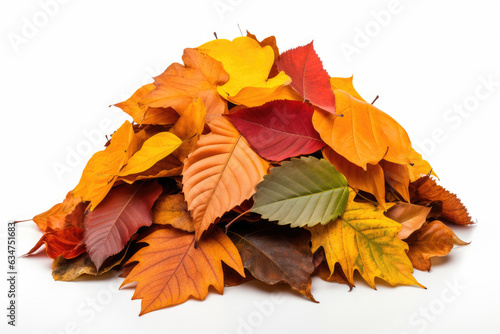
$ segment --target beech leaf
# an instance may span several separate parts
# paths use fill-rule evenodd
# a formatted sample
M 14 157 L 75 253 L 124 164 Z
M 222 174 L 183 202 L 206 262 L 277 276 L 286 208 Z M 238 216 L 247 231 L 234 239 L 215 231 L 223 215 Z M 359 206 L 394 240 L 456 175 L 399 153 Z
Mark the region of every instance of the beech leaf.
M 281 166 L 273 168 L 270 174 L 265 176 L 263 181 L 257 185 L 257 193 L 253 196 L 254 204 L 251 211 L 261 214 L 263 218 L 276 221 L 281 225 L 289 225 L 293 227 L 313 226 L 319 223 L 326 224 L 341 215 L 346 206 L 349 192 L 347 182 L 344 176 L 336 170 L 334 166 L 324 159 L 319 159 L 312 157 L 302 157 L 283 162 Z

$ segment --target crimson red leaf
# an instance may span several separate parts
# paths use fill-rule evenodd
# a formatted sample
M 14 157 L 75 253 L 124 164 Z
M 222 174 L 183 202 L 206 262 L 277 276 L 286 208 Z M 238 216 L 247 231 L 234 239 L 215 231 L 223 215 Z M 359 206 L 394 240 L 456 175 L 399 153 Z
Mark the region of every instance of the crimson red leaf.
M 228 116 L 240 133 L 246 138 L 252 149 L 265 159 L 275 161 L 281 161 L 288 158 L 296 156 L 310 154 L 320 149 L 325 145 L 312 125 L 312 116 L 314 112 L 313 108 L 299 101 L 275 100 L 258 107 L 241 109 L 229 115 Z
M 162 191 L 162 187 L 155 181 L 149 182 L 136 182 L 131 185 L 123 185 L 113 188 L 102 202 L 92 211 L 85 216 L 84 223 L 85 232 L 84 237 L 85 244 L 90 257 L 98 270 L 107 258 L 122 251 L 126 244 L 135 232 L 142 226 L 150 226 L 152 223 L 152 213 L 151 209 L 154 203 Z
M 277 64 L 278 70 L 283 71 L 292 79 L 291 86 L 305 99 L 314 105 L 331 113 L 335 113 L 335 98 L 330 85 L 330 77 L 327 72 L 323 67 L 322 63 L 313 46 L 313 42 L 306 45 L 298 47 L 287 51 L 281 54 Z
M 30 255 L 37 251 L 44 243 L 46 246 L 46 252 L 48 256 L 54 259 L 60 256 L 62 256 L 67 259 L 73 258 L 85 252 L 85 246 L 82 239 L 83 239 L 84 230 L 80 228 L 71 226 L 57 231 L 49 230 L 43 235 L 37 243 L 26 255 Z

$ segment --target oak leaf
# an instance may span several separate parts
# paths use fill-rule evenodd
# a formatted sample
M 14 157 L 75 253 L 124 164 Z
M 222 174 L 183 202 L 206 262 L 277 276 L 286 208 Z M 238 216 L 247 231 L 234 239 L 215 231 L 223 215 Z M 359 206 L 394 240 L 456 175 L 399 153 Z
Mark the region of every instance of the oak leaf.
M 163 225 L 170 225 L 178 229 L 189 232 L 194 232 L 194 224 L 190 214 L 187 208 L 187 204 L 185 201 L 183 194 L 173 194 L 171 195 L 163 195 L 159 197 L 152 208 L 153 216 L 153 223 Z
M 233 241 L 241 256 L 245 268 L 257 279 L 267 284 L 272 285 L 279 283 L 286 283 L 311 300 L 316 302 L 311 293 L 311 275 L 314 270 L 313 257 L 309 244 L 310 238 L 310 233 L 303 229 L 292 229 L 267 222 L 256 224 L 252 224 L 244 222 L 238 222 L 228 231 L 228 235 Z
M 414 193 L 413 200 L 422 200 L 429 203 L 437 201 L 442 203 L 442 209 L 441 216 L 454 223 L 462 225 L 474 224 L 466 208 L 460 200 L 455 194 L 451 193 L 441 186 L 437 184 L 433 178 L 427 176 L 419 179 L 411 184 L 412 193 Z
M 440 221 L 435 220 L 425 225 L 421 228 L 410 235 L 405 241 L 409 246 L 408 256 L 415 268 L 424 271 L 429 271 L 431 267 L 431 262 L 429 258 L 439 256 L 447 256 L 452 249 L 454 245 L 466 245 L 469 244 L 460 240 L 452 230 Z
M 84 239 L 87 250 L 98 271 L 107 258 L 118 253 L 123 250 L 125 246 L 134 233 L 142 226 L 150 226 L 152 223 L 152 214 L 151 209 L 153 204 L 162 192 L 162 187 L 155 181 L 139 182 L 130 185 L 122 185 L 114 188 L 95 210 L 90 212 L 85 216 L 84 223 L 85 232 Z
M 375 277 L 379 277 L 392 285 L 401 284 L 421 286 L 412 275 L 413 270 L 412 265 L 406 254 L 409 245 L 399 239 L 397 235 L 401 228 L 400 224 L 384 216 L 383 210 L 375 207 L 371 204 L 354 202 L 355 192 L 351 191 L 346 209 L 342 216 L 326 225 L 318 225 L 308 228 L 311 232 L 312 247 L 313 253 L 322 245 L 331 273 L 333 273 L 335 264 L 339 262 L 349 282 L 354 285 L 353 278 L 354 273 L 356 269 L 371 287 L 375 288 Z
M 195 246 L 195 235 L 169 226 L 165 226 L 142 239 L 148 246 L 141 249 L 131 257 L 127 263 L 138 262 L 128 275 L 122 284 L 122 287 L 133 282 L 138 282 L 132 299 L 142 299 L 140 315 L 156 310 L 183 303 L 191 296 L 199 300 L 204 300 L 208 293 L 209 286 L 213 286 L 219 293 L 223 294 L 224 280 L 222 266 L 222 261 L 244 277 L 244 271 L 241 259 L 237 249 L 229 238 L 218 228 L 213 229 L 209 235 L 205 235 Z
M 202 234 L 219 217 L 252 196 L 255 192 L 255 187 L 267 172 L 269 164 L 257 155 L 250 147 L 246 141 L 227 118 L 220 117 L 209 122 L 211 132 L 200 139 L 195 150 L 185 161 L 182 175 L 183 191 L 195 225 L 196 238 L 198 241 Z
M 235 104 L 241 104 L 251 107 L 260 105 L 268 101 L 276 98 L 277 92 L 290 83 L 290 78 L 283 72 L 278 73 L 275 77 L 269 78 L 270 71 L 274 63 L 275 55 L 272 47 L 268 45 L 263 47 L 254 39 L 250 37 L 239 37 L 231 41 L 224 39 L 217 39 L 206 43 L 196 48 L 201 52 L 221 62 L 230 77 L 225 84 L 218 87 L 218 92 L 222 97 Z
M 278 70 L 283 71 L 292 79 L 290 86 L 294 88 L 303 98 L 312 104 L 335 115 L 336 106 L 335 97 L 331 89 L 330 78 L 327 72 L 323 67 L 322 63 L 313 46 L 313 42 L 306 45 L 298 47 L 287 51 L 281 54 L 277 62 Z
M 281 161 L 291 157 L 310 154 L 320 149 L 325 145 L 312 125 L 312 117 L 314 110 L 308 105 L 298 101 L 275 100 L 267 103 L 261 106 L 252 108 L 242 109 L 232 113 L 227 116 L 239 131 L 247 140 L 251 147 L 262 157 L 268 160 L 277 161 Z
M 195 49 L 184 49 L 182 58 L 185 65 L 175 63 L 171 65 L 161 74 L 155 78 L 154 84 L 156 88 L 139 101 L 139 106 L 143 105 L 155 108 L 173 108 L 179 113 L 187 109 L 194 99 L 199 98 L 201 99 L 209 115 L 216 116 L 227 113 L 227 104 L 217 91 L 217 87 L 224 84 L 228 81 L 229 76 L 220 62 L 205 54 Z
M 335 169 L 335 167 L 326 160 L 313 157 L 302 157 L 283 162 L 279 167 L 272 168 L 269 175 L 264 176 L 264 180 L 257 185 L 257 191 L 253 198 L 254 204 L 251 211 L 261 214 L 263 218 L 276 221 L 281 225 L 289 225 L 293 227 L 313 226 L 320 223 L 325 225 L 343 213 L 347 203 L 349 190 L 345 177 Z

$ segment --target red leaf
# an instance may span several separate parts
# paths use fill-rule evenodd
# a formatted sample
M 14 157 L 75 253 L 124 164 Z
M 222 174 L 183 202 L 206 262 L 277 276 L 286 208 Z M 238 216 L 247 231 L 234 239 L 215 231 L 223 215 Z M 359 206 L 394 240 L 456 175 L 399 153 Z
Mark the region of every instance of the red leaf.
M 43 235 L 37 243 L 26 255 L 32 254 L 44 244 L 46 245 L 46 251 L 48 256 L 54 259 L 60 256 L 62 256 L 67 259 L 74 258 L 85 252 L 85 246 L 82 239 L 84 233 L 83 229 L 76 227 L 69 227 L 55 231 L 50 230 Z
M 298 101 L 275 100 L 258 107 L 241 109 L 229 115 L 228 116 L 240 133 L 245 137 L 252 148 L 262 157 L 268 160 L 277 161 L 281 161 L 288 158 L 301 155 L 310 154 L 320 149 L 325 145 L 312 125 L 312 117 L 314 110 L 308 105 Z
M 142 226 L 150 226 L 152 223 L 152 213 L 151 209 L 154 203 L 162 192 L 162 188 L 156 181 L 142 183 L 138 181 L 131 185 L 123 185 L 113 188 L 102 202 L 92 211 L 85 216 L 84 223 L 85 232 L 84 237 L 85 244 L 90 257 L 98 270 L 105 260 L 110 256 L 119 253 L 125 246 L 134 233 Z
M 334 114 L 335 114 L 335 98 L 330 85 L 330 78 L 327 72 L 323 67 L 322 63 L 313 46 L 313 42 L 306 45 L 298 47 L 287 51 L 281 54 L 277 64 L 278 70 L 283 71 L 292 79 L 291 86 L 305 99 L 314 105 Z

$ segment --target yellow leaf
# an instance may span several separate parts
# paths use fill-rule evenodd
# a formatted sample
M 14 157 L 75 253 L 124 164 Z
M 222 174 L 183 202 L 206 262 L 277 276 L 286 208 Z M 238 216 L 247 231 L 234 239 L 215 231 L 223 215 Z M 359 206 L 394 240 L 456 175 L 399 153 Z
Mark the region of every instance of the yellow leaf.
M 379 277 L 392 285 L 401 284 L 422 286 L 412 275 L 413 267 L 406 253 L 408 245 L 397 237 L 401 228 L 400 224 L 384 216 L 382 209 L 377 208 L 370 204 L 354 202 L 355 193 L 351 191 L 347 206 L 343 215 L 330 223 L 325 225 L 317 225 L 309 229 L 312 235 L 312 251 L 315 252 L 321 245 L 324 250 L 328 265 L 332 274 L 336 263 L 340 264 L 349 282 L 353 284 L 354 271 L 357 270 L 371 287 L 375 288 L 375 277 Z
M 439 177 L 435 173 L 431 166 L 427 161 L 423 159 L 421 155 L 413 149 L 410 154 L 410 159 L 411 163 L 408 167 L 409 174 L 410 178 L 410 182 L 414 182 L 421 177 L 429 174 L 430 172 L 432 176 Z
M 181 139 L 184 142 L 172 153 L 179 161 L 183 162 L 186 157 L 192 152 L 204 129 L 207 112 L 201 100 L 197 99 L 189 105 L 187 109 L 179 112 L 180 117 L 173 127 L 169 131 Z
M 362 101 L 366 102 L 359 94 L 355 89 L 353 85 L 353 76 L 352 76 L 348 78 L 346 78 L 334 77 L 330 78 L 330 82 L 332 90 L 336 90 L 339 89 L 344 91 L 348 93 L 352 96 Z
M 211 132 L 200 139 L 195 150 L 185 161 L 183 172 L 183 191 L 194 222 L 197 240 L 205 230 L 226 212 L 250 198 L 255 192 L 255 188 L 267 172 L 269 164 L 254 152 L 246 141 L 231 123 L 225 117 L 220 117 L 209 122 Z
M 140 150 L 135 153 L 129 160 L 127 164 L 120 172 L 117 176 L 126 176 L 132 174 L 136 174 L 147 170 L 157 162 L 161 160 L 170 154 L 180 146 L 183 142 L 176 136 L 169 132 L 160 132 L 145 141 Z
M 140 144 L 136 135 L 130 122 L 126 121 L 113 135 L 109 145 L 105 150 L 95 153 L 88 162 L 82 174 L 80 181 L 73 191 L 74 197 L 81 197 L 83 201 L 90 201 L 90 210 L 93 210 L 104 198 L 113 186 L 119 172 L 133 154 L 137 151 Z
M 226 72 L 229 74 L 230 78 L 224 85 L 218 87 L 218 91 L 222 97 L 236 104 L 243 104 L 249 107 L 260 105 L 270 100 L 275 100 L 276 91 L 281 87 L 289 84 L 292 80 L 283 72 L 279 72 L 274 78 L 269 78 L 269 74 L 274 63 L 275 54 L 272 47 L 268 45 L 263 48 L 255 39 L 248 37 L 238 37 L 232 41 L 221 39 L 214 40 L 204 44 L 197 48 L 201 52 L 221 62 Z M 255 96 L 261 95 L 261 99 L 256 101 Z M 252 96 L 251 100 L 248 96 Z

